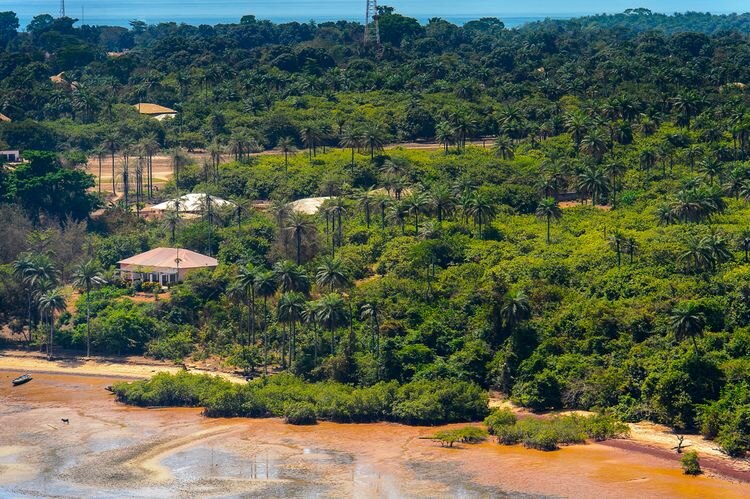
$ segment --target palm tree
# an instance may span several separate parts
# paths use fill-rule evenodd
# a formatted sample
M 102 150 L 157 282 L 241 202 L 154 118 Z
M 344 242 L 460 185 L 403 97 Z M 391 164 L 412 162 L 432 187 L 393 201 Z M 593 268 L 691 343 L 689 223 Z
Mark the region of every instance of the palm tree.
M 34 268 L 35 262 L 33 257 L 30 253 L 25 253 L 20 255 L 18 259 L 13 262 L 14 275 L 19 281 L 23 282 L 26 287 L 28 302 L 27 343 L 30 343 L 31 339 L 32 323 L 31 311 L 32 307 L 32 302 L 34 295 L 34 289 L 27 282 L 27 276 L 30 275 Z
M 66 299 L 59 288 L 55 288 L 40 295 L 38 299 L 38 304 L 40 315 L 44 316 L 46 315 L 49 322 L 49 333 L 47 349 L 47 354 L 48 360 L 52 360 L 52 353 L 54 337 L 54 325 L 56 314 L 66 310 L 67 306 Z
M 93 288 L 105 284 L 106 282 L 101 274 L 99 265 L 92 259 L 89 260 L 80 264 L 74 274 L 74 285 L 84 290 L 86 299 L 86 315 L 87 337 L 87 353 L 86 358 L 90 357 L 91 349 L 90 306 L 90 293 Z
M 396 223 L 401 227 L 401 231 L 402 235 L 405 235 L 405 226 L 406 218 L 409 212 L 409 208 L 404 201 L 399 201 L 397 200 L 388 207 L 388 211 L 387 218 L 392 221 Z
M 439 184 L 432 187 L 427 193 L 430 206 L 437 217 L 438 223 L 441 226 L 445 216 L 452 211 L 455 204 L 454 202 L 454 198 L 448 186 L 443 184 Z
M 370 229 L 371 223 L 371 213 L 376 201 L 376 197 L 374 193 L 374 189 L 371 187 L 368 189 L 358 189 L 355 193 L 354 197 L 358 206 L 362 208 L 364 215 L 367 228 Z
M 150 200 L 153 196 L 153 156 L 159 152 L 160 146 L 155 135 L 149 135 L 141 142 L 148 161 L 147 165 L 148 167 L 148 194 Z
M 427 196 L 422 191 L 411 195 L 403 201 L 409 213 L 413 215 L 415 224 L 415 234 L 419 234 L 419 215 L 424 212 L 429 203 Z
M 605 172 L 610 182 L 610 186 L 612 193 L 612 205 L 615 210 L 617 206 L 618 180 L 624 176 L 627 170 L 625 164 L 619 161 L 613 161 L 608 163 L 605 169 Z
M 211 166 L 213 170 L 212 178 L 218 178 L 219 172 L 219 168 L 221 161 L 222 155 L 224 152 L 224 148 L 217 138 L 215 138 L 208 147 L 207 152 L 211 161 Z
M 739 200 L 742 190 L 747 179 L 746 172 L 740 168 L 734 168 L 722 186 L 727 195 L 735 198 L 735 200 Z
M 448 121 L 444 121 L 437 124 L 436 129 L 436 141 L 444 146 L 444 151 L 447 156 L 449 149 L 449 145 L 454 141 L 456 133 L 454 127 Z
M 248 308 L 248 346 L 255 345 L 255 307 L 257 283 L 260 273 L 258 270 L 251 265 L 240 267 L 235 283 L 235 290 L 247 300 L 246 304 Z
M 386 224 L 386 219 L 389 207 L 391 203 L 391 197 L 385 194 L 378 194 L 375 200 L 376 206 L 380 215 L 381 223 L 381 228 L 385 228 Z
M 566 130 L 571 136 L 575 145 L 576 153 L 579 149 L 584 136 L 590 125 L 590 120 L 583 112 L 577 111 L 566 116 L 564 121 Z
M 343 132 L 340 138 L 340 145 L 344 148 L 351 148 L 351 162 L 352 168 L 355 164 L 355 151 L 361 147 L 363 143 L 363 136 L 360 131 L 352 127 L 348 127 Z
M 283 260 L 275 264 L 273 270 L 280 289 L 283 293 L 293 291 L 307 293 L 309 289 L 309 280 L 303 268 L 288 260 Z
M 697 337 L 702 336 L 706 325 L 706 319 L 704 315 L 695 304 L 689 303 L 677 307 L 671 312 L 670 320 L 672 328 L 678 341 L 682 341 L 689 338 L 693 343 L 696 352 L 698 352 Z
M 116 184 L 115 161 L 115 156 L 120 147 L 119 138 L 115 132 L 110 132 L 107 136 L 102 146 L 110 152 L 111 158 L 112 189 L 112 194 L 116 196 Z
M 314 231 L 315 227 L 314 223 L 305 215 L 292 210 L 287 216 L 285 230 L 291 233 L 292 237 L 294 238 L 296 250 L 296 261 L 297 265 L 301 265 L 302 249 L 303 241 L 308 235 Z
M 514 153 L 515 149 L 511 139 L 505 135 L 501 135 L 495 140 L 494 147 L 494 151 L 495 155 L 505 160 L 510 160 L 514 159 Z
M 343 219 L 347 212 L 348 207 L 345 198 L 339 196 L 330 201 L 329 206 L 327 210 L 331 217 L 334 227 L 332 238 L 332 245 L 335 252 L 335 247 L 343 245 Z
M 578 188 L 580 192 L 587 196 L 591 196 L 593 206 L 595 206 L 600 203 L 602 196 L 607 193 L 608 187 L 608 180 L 603 170 L 593 165 L 591 165 L 578 175 Z
M 562 212 L 557 202 L 554 198 L 546 198 L 541 200 L 536 210 L 536 216 L 541 219 L 546 219 L 547 227 L 547 244 L 551 244 L 551 220 L 559 220 L 562 216 Z
M 621 245 L 621 250 L 629 256 L 629 260 L 631 265 L 633 263 L 635 254 L 638 249 L 638 243 L 635 238 L 631 237 L 625 237 Z
M 678 95 L 672 99 L 672 107 L 675 112 L 681 115 L 680 123 L 689 129 L 692 116 L 697 115 L 701 102 L 701 97 L 694 91 L 687 91 Z
M 607 137 L 603 130 L 598 128 L 590 131 L 584 136 L 580 144 L 581 150 L 590 155 L 597 164 L 601 162 L 605 152 L 609 149 L 609 145 Z
M 467 140 L 474 131 L 477 125 L 475 120 L 467 114 L 457 112 L 452 115 L 451 118 L 454 130 L 461 148 L 465 148 Z
M 95 148 L 93 152 L 96 156 L 98 160 L 98 175 L 97 182 L 98 194 L 101 194 L 101 186 L 103 171 L 103 158 L 109 150 L 102 144 Z
M 335 329 L 346 321 L 346 308 L 345 303 L 341 295 L 335 293 L 331 293 L 320 298 L 317 313 L 317 319 L 322 324 L 326 324 L 331 334 L 331 353 L 335 354 Z
M 749 255 L 750 257 L 750 229 L 744 229 L 738 237 L 738 241 L 740 249 L 744 252 L 744 262 L 746 263 L 750 262 Z
M 318 359 L 318 352 L 319 344 L 317 331 L 318 323 L 318 312 L 319 302 L 315 301 L 307 301 L 305 304 L 300 316 L 302 321 L 310 328 L 312 329 L 313 337 L 313 350 L 314 354 L 313 365 L 317 367 Z
M 375 151 L 382 150 L 386 140 L 386 134 L 381 126 L 375 123 L 371 123 L 364 129 L 362 136 L 363 144 L 370 150 L 371 158 L 373 160 Z
M 478 232 L 480 239 L 483 238 L 483 226 L 490 223 L 497 213 L 495 205 L 489 197 L 490 196 L 480 193 L 479 194 L 471 196 L 468 207 L 469 211 L 468 213 L 473 217 L 478 227 Z
M 648 180 L 650 175 L 650 170 L 655 166 L 657 157 L 653 149 L 647 148 L 641 151 L 639 155 L 639 162 L 641 169 L 645 171 L 646 175 L 646 180 Z
M 21 280 L 26 288 L 28 296 L 28 323 L 29 331 L 28 340 L 31 341 L 31 332 L 33 324 L 32 315 L 32 305 L 35 298 L 57 282 L 58 274 L 49 256 L 44 254 L 34 255 L 27 253 L 22 255 L 14 264 L 14 272 L 17 278 Z
M 508 329 L 513 329 L 521 323 L 531 317 L 531 307 L 529 299 L 524 291 L 521 290 L 507 295 L 500 310 L 500 316 L 503 326 Z
M 289 154 L 293 153 L 296 149 L 295 142 L 292 137 L 284 137 L 279 140 L 277 145 L 280 151 L 284 154 L 285 166 L 285 172 L 288 171 Z
M 707 245 L 705 240 L 694 235 L 689 235 L 685 242 L 685 249 L 678 255 L 678 261 L 682 262 L 688 271 L 696 271 L 707 270 L 714 267 L 715 263 L 711 249 Z
M 316 152 L 317 147 L 322 140 L 323 135 L 320 129 L 314 125 L 308 124 L 303 127 L 300 131 L 300 134 L 304 143 L 308 149 L 310 161 L 311 161 Z
M 170 233 L 170 240 L 172 245 L 174 245 L 176 238 L 176 229 L 180 224 L 182 220 L 180 213 L 176 210 L 167 210 L 164 215 L 163 221 L 162 222 L 164 226 Z
M 257 296 L 263 298 L 263 314 L 264 354 L 264 359 L 265 373 L 268 374 L 268 348 L 269 344 L 268 331 L 268 322 L 269 318 L 268 311 L 268 299 L 274 296 L 278 288 L 277 281 L 277 276 L 275 272 L 271 271 L 266 271 L 257 273 L 255 281 L 255 291 Z
M 715 179 L 721 176 L 723 172 L 723 165 L 716 157 L 711 157 L 703 160 L 699 165 L 699 172 L 705 176 L 709 179 L 711 185 L 714 185 Z
M 289 324 L 289 336 L 287 340 L 289 352 L 289 364 L 293 362 L 295 356 L 296 336 L 296 328 L 297 322 L 301 319 L 305 304 L 305 297 L 301 293 L 295 292 L 286 292 L 280 298 L 277 305 L 279 319 L 282 323 Z M 282 366 L 284 363 L 284 350 L 282 347 Z
M 173 175 L 175 180 L 175 184 L 179 190 L 180 187 L 179 180 L 180 171 L 181 167 L 187 164 L 187 157 L 184 151 L 180 148 L 176 148 L 170 151 L 170 156 L 172 161 Z
M 343 289 L 349 285 L 348 271 L 342 261 L 338 258 L 324 257 L 321 263 L 317 268 L 316 273 L 316 283 L 322 288 L 327 288 L 331 292 L 335 289 Z
M 614 230 L 611 234 L 609 238 L 609 242 L 610 246 L 615 252 L 617 256 L 618 267 L 622 266 L 621 265 L 621 257 L 623 252 L 626 245 L 625 240 L 626 239 L 623 233 L 618 230 Z
M 378 301 L 370 301 L 361 306 L 360 312 L 360 318 L 363 320 L 371 320 L 371 348 L 378 358 L 380 357 L 380 324 L 384 314 L 382 307 Z

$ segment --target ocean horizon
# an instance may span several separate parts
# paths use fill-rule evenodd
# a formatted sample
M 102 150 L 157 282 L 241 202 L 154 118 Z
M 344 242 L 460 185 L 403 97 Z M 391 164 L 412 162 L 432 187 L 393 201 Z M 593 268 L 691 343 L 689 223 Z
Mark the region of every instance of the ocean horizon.
M 65 0 L 66 15 L 86 24 L 99 25 L 128 26 L 131 20 L 139 20 L 151 24 L 174 22 L 195 25 L 210 24 L 238 23 L 243 15 L 254 15 L 259 19 L 266 19 L 277 23 L 296 22 L 320 22 L 344 20 L 362 22 L 364 17 L 364 0 L 224 0 L 212 2 L 198 0 Z M 547 19 L 566 19 L 593 14 L 618 12 L 618 10 L 598 9 L 583 12 L 509 12 L 506 2 L 467 0 L 458 4 L 439 0 L 414 0 L 410 1 L 386 0 L 380 3 L 395 6 L 398 12 L 417 19 L 422 23 L 428 22 L 430 18 L 438 17 L 459 25 L 484 17 L 499 17 L 509 28 Z M 38 14 L 49 14 L 58 17 L 60 9 L 60 0 L 29 0 L 18 4 L 14 1 L 0 1 L 0 10 L 12 10 L 18 15 L 22 30 Z

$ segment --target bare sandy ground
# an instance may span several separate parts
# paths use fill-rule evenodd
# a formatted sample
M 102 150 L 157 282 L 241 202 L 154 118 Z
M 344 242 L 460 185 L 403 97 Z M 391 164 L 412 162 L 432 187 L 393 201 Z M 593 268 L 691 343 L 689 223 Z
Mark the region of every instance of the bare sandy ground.
M 0 351 L 0 370 L 15 370 L 29 372 L 72 374 L 100 376 L 113 376 L 136 379 L 145 379 L 162 372 L 175 373 L 181 371 L 183 367 L 165 362 L 161 362 L 138 357 L 128 357 L 96 358 L 86 359 L 75 357 L 64 357 L 49 361 L 40 353 L 18 350 Z M 188 365 L 189 370 L 194 373 L 217 375 L 234 382 L 241 383 L 246 382 L 243 377 L 194 365 Z

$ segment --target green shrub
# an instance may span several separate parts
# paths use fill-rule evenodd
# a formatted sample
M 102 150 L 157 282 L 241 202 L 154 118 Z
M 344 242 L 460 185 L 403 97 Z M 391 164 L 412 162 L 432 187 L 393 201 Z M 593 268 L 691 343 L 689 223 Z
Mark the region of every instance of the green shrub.
M 523 446 L 527 448 L 545 451 L 551 451 L 559 449 L 557 436 L 554 430 L 548 428 L 546 429 L 542 429 L 525 435 L 522 440 Z
M 290 424 L 297 425 L 312 425 L 317 423 L 317 418 L 314 404 L 303 402 L 297 402 L 289 405 L 284 412 L 285 421 Z
M 176 374 L 160 373 L 148 380 L 143 381 L 115 383 L 112 388 L 119 401 L 138 406 L 183 406 L 190 407 L 205 406 L 210 397 L 218 393 L 231 389 L 232 383 L 223 379 L 207 375 L 198 375 L 187 372 L 181 372 Z
M 461 441 L 465 443 L 478 443 L 487 439 L 488 433 L 487 431 L 481 428 L 473 426 L 468 426 L 457 431 L 461 438 Z
M 282 374 L 254 380 L 244 385 L 236 385 L 217 377 L 182 372 L 175 375 L 161 373 L 148 380 L 117 384 L 112 388 L 121 402 L 143 406 L 204 406 L 207 417 L 288 417 L 291 409 L 312 407 L 314 418 L 340 422 L 365 422 L 393 420 L 411 424 L 433 424 L 478 420 L 486 415 L 487 394 L 477 386 L 469 383 L 443 380 L 423 380 L 399 386 L 396 382 L 380 383 L 370 387 L 358 388 L 335 382 L 308 383 L 291 374 Z
M 628 427 L 610 416 L 600 415 L 586 417 L 574 415 L 562 416 L 549 419 L 537 419 L 529 418 L 510 423 L 510 418 L 506 415 L 502 418 L 497 418 L 508 424 L 492 425 L 492 430 L 497 437 L 500 444 L 511 445 L 521 443 L 526 447 L 545 451 L 556 450 L 560 444 L 567 445 L 584 443 L 587 438 L 602 440 L 624 436 L 628 433 Z M 491 419 L 492 415 L 486 419 Z
M 597 441 L 602 441 L 610 439 L 626 437 L 630 431 L 629 427 L 624 423 L 616 419 L 612 416 L 601 414 L 582 419 L 582 423 L 587 436 Z
M 459 435 L 457 430 L 443 430 L 445 431 L 440 431 L 434 434 L 431 438 L 440 442 L 441 446 L 448 447 L 453 447 L 454 443 L 461 440 L 461 436 Z
M 507 426 L 502 426 L 495 428 L 495 435 L 498 439 L 498 443 L 505 445 L 515 445 L 521 442 L 524 436 L 523 429 L 516 425 L 511 425 Z
M 486 416 L 488 411 L 488 396 L 480 387 L 472 383 L 452 380 L 417 380 L 400 387 L 396 392 L 393 409 L 393 416 L 398 421 L 410 424 L 439 424 L 464 421 L 473 421 L 480 420 Z
M 731 457 L 737 458 L 741 458 L 745 456 L 748 448 L 748 443 L 745 436 L 743 436 L 739 431 L 722 431 L 718 436 L 716 440 L 720 447 L 721 451 Z
M 478 427 L 469 426 L 464 428 L 439 431 L 429 438 L 440 441 L 442 446 L 453 447 L 454 443 L 459 442 L 473 444 L 481 442 L 485 440 L 488 432 Z
M 488 428 L 489 434 L 496 435 L 496 431 L 501 427 L 513 425 L 517 422 L 517 418 L 510 409 L 504 408 L 500 409 L 493 409 L 490 414 L 484 421 L 484 423 Z
M 687 475 L 693 475 L 693 476 L 702 474 L 699 457 L 697 451 L 687 451 L 681 459 L 681 464 L 683 469 L 683 473 Z
M 152 340 L 147 345 L 147 354 L 157 359 L 167 359 L 175 361 L 180 361 L 186 357 L 192 352 L 194 343 L 192 331 L 188 326 L 173 334 Z

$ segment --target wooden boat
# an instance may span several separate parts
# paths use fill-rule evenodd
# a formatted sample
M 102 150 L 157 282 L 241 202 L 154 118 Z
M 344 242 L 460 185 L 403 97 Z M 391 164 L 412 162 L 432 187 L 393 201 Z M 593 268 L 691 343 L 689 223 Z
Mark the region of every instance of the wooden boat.
M 12 383 L 14 386 L 18 386 L 27 383 L 32 380 L 32 375 L 27 373 L 13 380 Z

